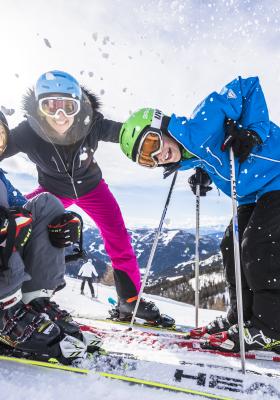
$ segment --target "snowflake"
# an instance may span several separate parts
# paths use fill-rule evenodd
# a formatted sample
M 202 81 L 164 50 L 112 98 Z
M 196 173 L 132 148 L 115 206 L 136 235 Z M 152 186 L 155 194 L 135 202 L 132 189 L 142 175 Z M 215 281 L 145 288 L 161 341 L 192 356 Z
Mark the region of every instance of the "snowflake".
M 82 152 L 84 153 L 80 154 L 80 157 L 79 157 L 81 161 L 85 161 L 88 157 L 88 154 L 86 152 Z

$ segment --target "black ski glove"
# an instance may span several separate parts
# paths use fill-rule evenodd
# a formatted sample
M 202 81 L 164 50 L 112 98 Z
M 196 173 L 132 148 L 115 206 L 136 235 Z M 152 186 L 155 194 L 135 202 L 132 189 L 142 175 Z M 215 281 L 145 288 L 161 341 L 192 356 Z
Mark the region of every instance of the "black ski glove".
M 262 141 L 258 134 L 255 131 L 239 128 L 236 122 L 231 119 L 227 119 L 225 122 L 225 126 L 226 138 L 221 146 L 221 150 L 225 151 L 232 147 L 235 156 L 238 157 L 240 163 L 244 162 L 248 157 L 254 146 L 259 145 L 257 144 L 262 144 Z
M 81 233 L 81 218 L 78 213 L 72 212 L 65 212 L 65 213 L 53 219 L 48 226 L 49 238 L 53 246 L 60 248 L 68 247 L 72 244 L 80 241 Z
M 2 243 L 6 240 L 11 240 L 14 247 L 13 251 L 22 249 L 25 245 L 30 236 L 32 229 L 32 216 L 30 212 L 25 209 L 21 207 L 7 208 L 0 206 L 0 243 Z M 8 245 L 7 241 L 5 246 L 9 246 Z M 12 236 L 10 233 L 12 230 Z
M 12 252 L 17 251 L 22 252 L 27 242 L 30 237 L 32 229 L 32 216 L 30 212 L 25 209 L 21 207 L 7 208 L 0 206 L 0 241 L 1 245 L 0 250 L 0 256 L 2 263 L 2 268 L 8 268 L 8 262 Z
M 188 179 L 188 182 L 193 193 L 196 195 L 196 186 L 199 185 L 200 187 L 200 196 L 206 196 L 207 192 L 211 190 L 212 190 L 211 183 L 212 185 L 212 181 L 208 174 L 202 169 L 200 168 L 196 168 L 196 172 Z

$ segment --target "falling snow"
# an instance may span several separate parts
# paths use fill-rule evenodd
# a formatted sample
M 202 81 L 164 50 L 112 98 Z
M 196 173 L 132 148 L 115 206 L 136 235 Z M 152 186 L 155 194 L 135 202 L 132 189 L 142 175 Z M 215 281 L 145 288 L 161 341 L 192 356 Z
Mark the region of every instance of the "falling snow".
M 48 39 L 46 38 L 43 39 L 43 40 L 46 46 L 50 48 L 52 47 Z

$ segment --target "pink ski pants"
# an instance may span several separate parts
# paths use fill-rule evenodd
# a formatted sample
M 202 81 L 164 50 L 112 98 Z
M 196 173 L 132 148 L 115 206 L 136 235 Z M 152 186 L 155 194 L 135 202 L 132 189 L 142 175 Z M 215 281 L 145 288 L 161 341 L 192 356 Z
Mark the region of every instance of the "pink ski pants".
M 97 226 L 103 239 L 105 249 L 112 261 L 112 265 L 114 269 L 118 269 L 126 273 L 135 286 L 138 293 L 140 289 L 140 276 L 139 267 L 131 243 L 130 237 L 127 232 L 119 206 L 116 200 L 103 179 L 102 179 L 95 189 L 76 199 L 67 198 L 55 195 L 63 204 L 65 209 L 74 204 L 80 207 L 83 211 L 87 213 Z M 43 192 L 48 192 L 41 185 L 36 189 L 25 197 L 30 199 Z

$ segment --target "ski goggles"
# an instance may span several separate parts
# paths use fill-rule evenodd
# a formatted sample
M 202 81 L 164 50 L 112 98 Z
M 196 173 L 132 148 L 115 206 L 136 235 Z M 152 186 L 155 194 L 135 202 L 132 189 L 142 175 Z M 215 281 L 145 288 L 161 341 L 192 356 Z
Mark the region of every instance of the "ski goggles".
M 154 168 L 158 166 L 158 161 L 156 158 L 157 155 L 161 153 L 163 145 L 161 133 L 154 131 L 147 131 L 142 137 L 139 145 L 138 152 L 136 158 L 136 162 L 140 165 L 150 168 Z
M 53 117 L 57 116 L 59 112 L 63 112 L 66 117 L 72 117 L 78 114 L 80 110 L 80 100 L 74 99 L 67 97 L 47 97 L 39 100 L 39 108 L 40 110 L 44 115 Z

